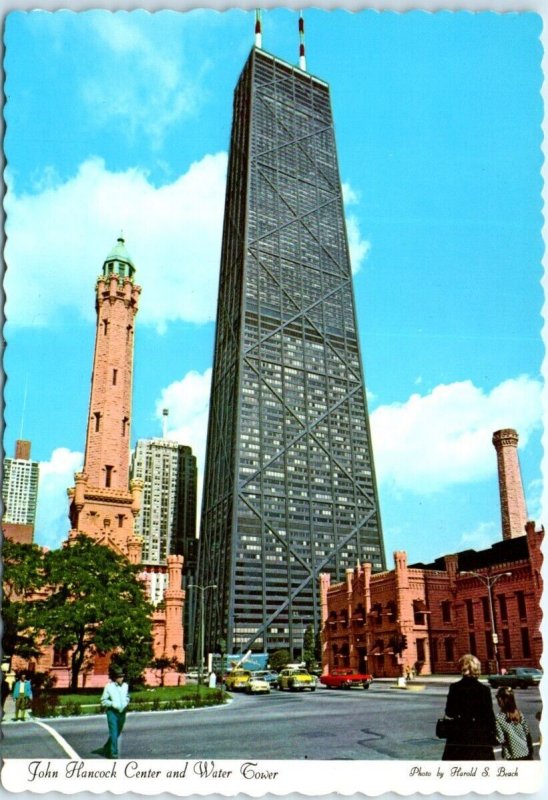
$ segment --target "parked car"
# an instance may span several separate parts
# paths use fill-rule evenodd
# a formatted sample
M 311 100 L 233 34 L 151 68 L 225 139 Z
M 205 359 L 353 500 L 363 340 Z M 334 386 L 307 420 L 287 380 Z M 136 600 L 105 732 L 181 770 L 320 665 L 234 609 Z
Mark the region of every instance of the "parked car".
M 258 677 L 266 681 L 270 686 L 272 688 L 276 687 L 278 682 L 278 672 L 271 670 L 261 670 L 253 673 L 253 677 Z
M 373 680 L 373 676 L 367 673 L 355 673 L 350 669 L 341 668 L 337 669 L 333 669 L 331 673 L 320 676 L 320 682 L 328 688 L 334 689 L 339 688 L 349 689 L 355 686 L 363 686 L 364 690 L 369 688 Z
M 246 689 L 246 686 L 252 675 L 250 671 L 237 668 L 231 671 L 225 678 L 225 686 L 228 691 L 242 691 Z
M 266 694 L 270 693 L 271 689 L 270 684 L 263 678 L 259 677 L 258 673 L 253 673 L 245 685 L 245 692 L 251 694 Z
M 497 688 L 501 686 L 509 686 L 513 688 L 521 688 L 525 689 L 531 686 L 538 686 L 543 676 L 542 671 L 538 669 L 529 667 L 516 667 L 508 669 L 504 674 L 488 675 L 488 681 L 491 686 Z
M 278 688 L 281 690 L 289 689 L 291 691 L 301 691 L 305 689 L 310 689 L 310 691 L 315 691 L 316 685 L 316 680 L 305 668 L 286 668 L 279 673 L 278 682 Z

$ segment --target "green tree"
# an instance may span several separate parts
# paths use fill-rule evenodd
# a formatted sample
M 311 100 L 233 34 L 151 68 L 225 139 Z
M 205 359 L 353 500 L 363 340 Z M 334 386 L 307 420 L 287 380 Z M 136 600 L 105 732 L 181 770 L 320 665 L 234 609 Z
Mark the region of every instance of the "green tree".
M 164 686 L 165 674 L 166 670 L 176 668 L 177 662 L 164 656 L 165 657 L 156 658 L 152 660 L 151 664 L 151 668 L 156 671 L 160 673 L 160 686 Z
M 284 667 L 289 663 L 290 659 L 290 653 L 286 648 L 281 650 L 275 651 L 269 659 L 270 667 L 274 670 L 278 671 Z
M 28 618 L 29 602 L 44 585 L 43 564 L 43 551 L 37 545 L 16 543 L 4 537 L 2 549 L 3 567 L 3 592 L 2 615 L 3 626 L 2 641 L 4 655 L 10 656 L 17 655 L 24 659 L 37 658 L 40 654 L 39 633 L 32 628 Z
M 322 663 L 322 627 L 320 622 L 316 633 L 315 644 L 315 650 L 314 654 L 317 662 L 320 666 Z
M 98 544 L 85 535 L 80 535 L 60 549 L 45 553 L 43 560 L 44 581 L 53 591 L 43 598 L 32 603 L 32 622 L 35 629 L 43 632 L 45 643 L 54 645 L 58 650 L 71 650 L 71 689 L 77 689 L 79 673 L 93 650 L 104 653 L 115 651 L 114 662 L 124 667 L 129 680 L 140 675 L 152 657 L 152 605 L 146 600 L 144 587 L 137 577 L 138 569 L 109 548 Z
M 303 659 L 308 670 L 314 667 L 316 662 L 316 639 L 313 624 L 309 624 L 304 632 L 303 643 Z

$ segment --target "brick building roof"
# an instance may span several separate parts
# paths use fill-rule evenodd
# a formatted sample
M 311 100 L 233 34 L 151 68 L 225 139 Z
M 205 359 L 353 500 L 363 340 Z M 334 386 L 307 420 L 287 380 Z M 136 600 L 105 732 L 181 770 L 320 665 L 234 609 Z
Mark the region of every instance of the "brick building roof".
M 499 565 L 503 563 L 528 559 L 529 555 L 527 536 L 525 535 L 510 539 L 498 541 L 485 550 L 478 551 L 471 549 L 461 551 L 457 553 L 459 571 L 470 571 Z M 410 565 L 410 569 L 440 570 L 445 572 L 445 557 L 441 557 L 428 564 L 420 562 Z

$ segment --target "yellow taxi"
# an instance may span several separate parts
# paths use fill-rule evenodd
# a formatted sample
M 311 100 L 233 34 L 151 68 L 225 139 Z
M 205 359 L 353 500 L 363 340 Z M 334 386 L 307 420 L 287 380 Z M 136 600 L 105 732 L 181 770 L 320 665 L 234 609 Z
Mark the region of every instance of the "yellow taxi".
M 315 677 L 311 675 L 305 668 L 285 668 L 279 673 L 278 680 L 278 688 L 281 690 L 289 689 L 291 691 L 301 691 L 308 688 L 311 691 L 315 691 L 316 685 Z
M 245 691 L 249 682 L 251 677 L 251 671 L 235 668 L 226 676 L 225 683 L 226 689 L 230 691 Z

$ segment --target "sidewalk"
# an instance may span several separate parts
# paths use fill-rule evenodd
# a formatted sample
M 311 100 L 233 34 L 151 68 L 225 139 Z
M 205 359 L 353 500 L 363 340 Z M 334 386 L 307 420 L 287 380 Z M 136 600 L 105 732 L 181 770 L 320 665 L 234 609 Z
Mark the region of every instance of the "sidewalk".
M 15 702 L 11 694 L 6 698 L 2 712 L 1 722 L 3 725 L 9 723 L 15 723 Z M 24 721 L 29 721 L 31 718 L 31 713 L 29 708 L 26 713 L 26 720 Z
M 441 685 L 447 685 L 459 681 L 463 675 L 457 674 L 451 674 L 443 675 L 439 675 L 419 675 L 414 678 L 406 680 L 407 685 L 430 685 L 434 684 Z M 374 677 L 374 682 L 392 683 L 394 684 L 398 682 L 398 677 Z

